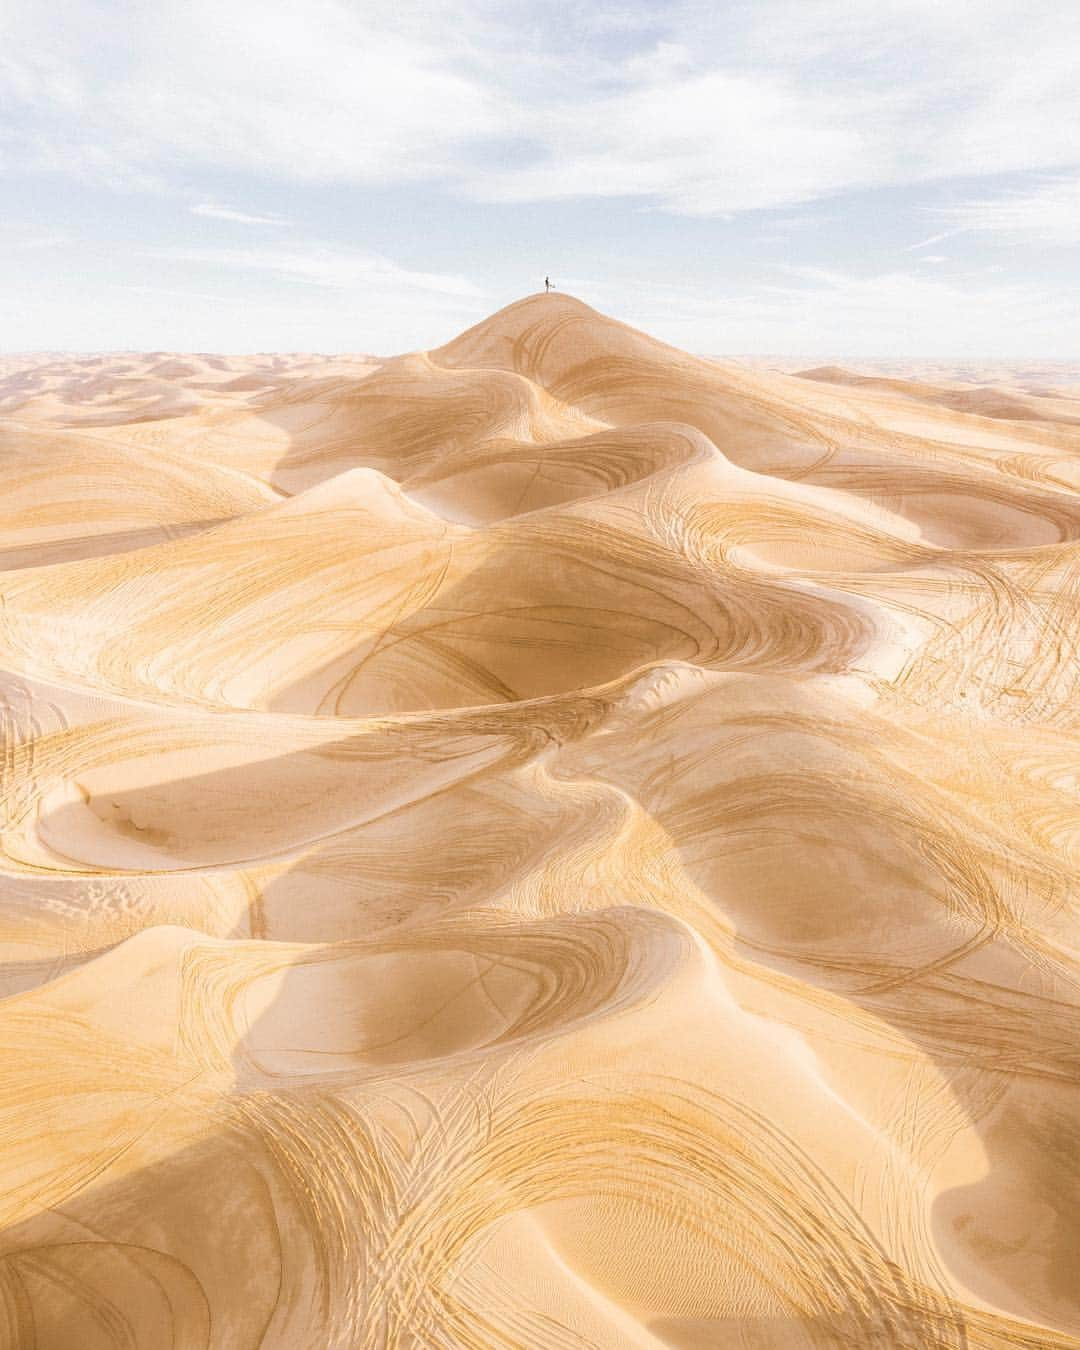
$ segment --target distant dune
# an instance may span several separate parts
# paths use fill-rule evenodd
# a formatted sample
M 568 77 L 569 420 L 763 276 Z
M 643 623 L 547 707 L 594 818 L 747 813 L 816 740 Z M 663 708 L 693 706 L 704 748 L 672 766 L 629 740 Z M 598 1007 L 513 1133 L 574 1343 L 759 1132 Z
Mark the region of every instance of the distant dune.
M 671 348 L 562 294 L 514 303 L 439 349 L 392 358 L 146 354 L 5 359 L 0 368 L 0 646 L 3 824 L 0 894 L 0 1346 L 31 1350 L 366 1350 L 789 1347 L 967 1350 L 1080 1346 L 1080 1010 L 1075 877 L 1080 844 L 1080 385 L 1025 369 L 867 371 L 705 359 Z

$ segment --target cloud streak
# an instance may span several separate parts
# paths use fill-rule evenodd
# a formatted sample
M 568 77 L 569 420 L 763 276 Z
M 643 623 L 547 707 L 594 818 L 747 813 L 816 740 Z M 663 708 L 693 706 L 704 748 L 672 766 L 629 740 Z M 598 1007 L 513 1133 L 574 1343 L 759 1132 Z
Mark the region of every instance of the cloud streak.
M 1053 177 L 1026 189 L 1018 189 L 965 201 L 941 213 L 953 222 L 953 227 L 942 238 L 964 232 L 979 232 L 1003 237 L 1006 241 L 1066 246 L 1080 246 L 1080 175 Z
M 231 207 L 207 202 L 192 205 L 191 214 L 205 218 L 246 225 L 286 226 L 292 223 L 281 216 L 254 214 L 244 212 Z

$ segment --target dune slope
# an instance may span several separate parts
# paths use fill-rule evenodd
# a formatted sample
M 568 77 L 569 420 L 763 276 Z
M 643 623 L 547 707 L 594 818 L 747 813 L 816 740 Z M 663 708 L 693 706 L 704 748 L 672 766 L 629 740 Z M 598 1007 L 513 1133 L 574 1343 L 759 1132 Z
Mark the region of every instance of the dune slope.
M 799 377 L 689 356 L 561 295 L 512 304 L 438 350 L 386 360 L 153 356 L 9 363 L 0 382 L 0 1036 L 0 1346 L 31 1350 L 321 1350 L 528 1347 L 923 1347 L 1080 1347 L 1080 969 L 1077 944 L 1080 427 L 1056 399 L 811 369 Z

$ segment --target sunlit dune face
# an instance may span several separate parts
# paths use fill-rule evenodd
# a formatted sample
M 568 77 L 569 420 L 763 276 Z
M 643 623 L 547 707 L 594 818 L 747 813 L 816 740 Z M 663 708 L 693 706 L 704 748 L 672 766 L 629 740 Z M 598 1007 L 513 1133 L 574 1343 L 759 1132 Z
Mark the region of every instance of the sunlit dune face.
M 835 365 L 785 373 L 681 353 L 554 292 L 513 304 L 437 350 L 392 359 L 154 355 L 6 362 L 0 374 L 0 639 L 3 882 L 0 886 L 0 1345 L 39 1350 L 582 1347 L 1066 1347 L 1080 1344 L 1076 911 L 1080 422 L 1067 394 L 1003 369 L 973 385 L 939 367 L 860 376 Z

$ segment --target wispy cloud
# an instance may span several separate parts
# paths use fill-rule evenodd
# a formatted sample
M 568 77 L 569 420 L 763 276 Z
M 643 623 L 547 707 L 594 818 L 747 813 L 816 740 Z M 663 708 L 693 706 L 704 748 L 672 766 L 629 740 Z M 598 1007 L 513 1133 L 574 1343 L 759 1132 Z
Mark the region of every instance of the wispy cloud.
M 33 251 L 58 249 L 65 247 L 71 243 L 71 236 L 67 233 L 56 231 L 47 231 L 39 233 L 19 236 L 5 241 L 7 249 Z
M 1047 283 L 1014 284 L 971 277 L 943 279 L 929 273 L 900 270 L 860 276 L 832 268 L 794 267 L 786 270 L 788 278 L 718 304 L 719 332 L 730 339 L 710 350 L 762 350 L 770 335 L 783 334 L 785 351 L 850 352 L 853 334 L 866 354 L 895 355 L 985 356 L 995 351 L 1020 356 L 1080 350 L 1080 315 L 1068 295 Z
M 601 307 L 618 304 L 620 317 L 648 331 L 696 351 L 715 354 L 759 353 L 850 354 L 857 350 L 867 356 L 974 356 L 1003 355 L 1027 358 L 1080 351 L 1080 312 L 1067 294 L 1047 283 L 1021 284 L 975 276 L 942 276 L 927 270 L 901 269 L 862 276 L 836 268 L 785 266 L 764 281 L 725 293 L 688 293 L 682 288 L 657 288 L 651 293 L 626 297 L 616 287 L 596 285 L 583 296 Z
M 1030 187 L 970 199 L 941 212 L 953 222 L 953 228 L 947 233 L 982 232 L 1005 237 L 1009 240 L 1058 245 L 1080 245 L 1080 174 L 1045 179 Z
M 210 202 L 194 204 L 190 209 L 192 214 L 206 218 L 247 225 L 284 226 L 292 223 L 285 218 L 275 215 L 253 214 L 241 211 L 231 207 Z
M 407 269 L 378 254 L 318 244 L 287 246 L 260 246 L 241 248 L 158 248 L 151 255 L 160 260 L 247 272 L 270 273 L 283 280 L 338 290 L 360 289 L 417 290 L 437 295 L 479 299 L 484 293 L 465 277 Z
M 845 100 L 826 95 L 811 97 L 777 77 L 713 71 L 635 81 L 617 93 L 548 110 L 544 116 L 545 154 L 535 163 L 471 181 L 468 189 L 484 201 L 528 201 L 593 196 L 650 198 L 674 213 L 703 216 L 796 204 L 873 178 L 876 172 L 873 143 L 847 115 Z
M 162 297 L 182 300 L 186 302 L 198 301 L 213 304 L 220 304 L 220 295 L 210 292 L 202 292 L 195 290 L 146 285 L 122 285 L 118 289 L 135 295 L 153 297 Z

